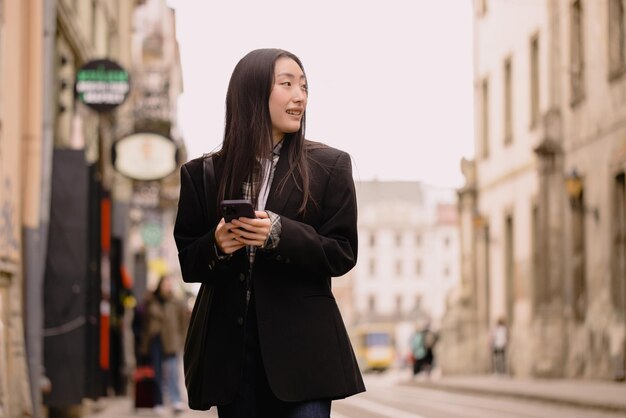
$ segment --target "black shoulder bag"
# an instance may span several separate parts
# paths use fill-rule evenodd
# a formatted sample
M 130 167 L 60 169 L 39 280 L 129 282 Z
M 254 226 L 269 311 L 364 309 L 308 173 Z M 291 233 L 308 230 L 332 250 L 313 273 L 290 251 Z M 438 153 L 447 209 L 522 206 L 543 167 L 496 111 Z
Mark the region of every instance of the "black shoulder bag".
M 208 400 L 207 385 L 205 381 L 207 377 L 205 360 L 207 351 L 207 331 L 209 316 L 213 295 L 213 286 L 203 282 L 200 288 L 192 311 L 185 341 L 183 357 L 185 381 L 188 397 L 189 408 L 196 410 L 208 410 L 210 406 Z M 205 197 L 207 201 L 207 216 L 210 216 L 207 188 L 207 180 L 216 189 L 216 179 L 212 156 L 205 155 L 203 159 L 203 181 Z

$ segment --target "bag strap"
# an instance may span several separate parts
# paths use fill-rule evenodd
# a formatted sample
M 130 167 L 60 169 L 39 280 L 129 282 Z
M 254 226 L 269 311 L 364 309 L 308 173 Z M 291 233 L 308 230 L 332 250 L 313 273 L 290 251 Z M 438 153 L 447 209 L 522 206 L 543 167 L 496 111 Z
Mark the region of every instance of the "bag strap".
M 217 183 L 216 179 L 213 159 L 212 154 L 203 154 L 203 184 L 205 196 L 207 203 L 207 213 L 210 217 L 211 209 L 210 204 L 208 198 L 208 188 L 207 179 L 212 187 L 217 191 Z

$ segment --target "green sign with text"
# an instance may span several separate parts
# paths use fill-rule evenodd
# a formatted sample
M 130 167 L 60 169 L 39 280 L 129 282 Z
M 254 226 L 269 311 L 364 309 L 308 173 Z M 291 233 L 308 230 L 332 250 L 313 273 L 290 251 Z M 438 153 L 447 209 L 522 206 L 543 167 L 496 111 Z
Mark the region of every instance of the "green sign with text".
M 78 99 L 93 109 L 98 112 L 108 112 L 123 103 L 129 95 L 130 89 L 130 74 L 114 61 L 104 59 L 91 61 L 86 64 L 77 71 L 76 76 L 75 91 Z

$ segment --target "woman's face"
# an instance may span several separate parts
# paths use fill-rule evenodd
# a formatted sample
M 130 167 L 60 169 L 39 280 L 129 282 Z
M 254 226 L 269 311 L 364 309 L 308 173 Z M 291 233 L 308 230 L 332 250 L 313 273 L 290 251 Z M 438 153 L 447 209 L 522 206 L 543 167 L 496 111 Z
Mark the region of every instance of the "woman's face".
M 306 108 L 307 100 L 307 86 L 305 77 L 301 68 L 292 58 L 282 57 L 275 62 L 274 82 L 269 101 L 269 108 L 273 132 L 273 140 L 276 145 L 283 137 L 287 133 L 298 132 Z

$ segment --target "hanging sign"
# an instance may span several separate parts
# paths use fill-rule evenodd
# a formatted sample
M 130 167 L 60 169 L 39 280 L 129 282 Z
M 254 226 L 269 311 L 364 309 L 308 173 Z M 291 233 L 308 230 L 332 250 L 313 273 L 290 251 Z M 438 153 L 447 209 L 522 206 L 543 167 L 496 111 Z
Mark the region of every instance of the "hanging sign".
M 135 133 L 119 140 L 113 145 L 112 156 L 112 162 L 115 169 L 125 176 L 135 180 L 141 180 L 146 181 L 162 179 L 172 173 L 177 167 L 178 152 L 177 147 L 173 140 L 167 137 L 153 133 Z
M 157 223 L 147 223 L 142 225 L 141 232 L 141 236 L 144 243 L 147 247 L 158 247 L 162 240 L 163 233 L 162 229 L 161 224 Z
M 89 62 L 79 69 L 76 74 L 75 91 L 78 99 L 93 109 L 98 112 L 106 112 L 110 111 L 124 102 L 128 96 L 130 91 L 130 78 L 129 73 L 122 68 L 119 64 L 110 60 L 102 59 Z

